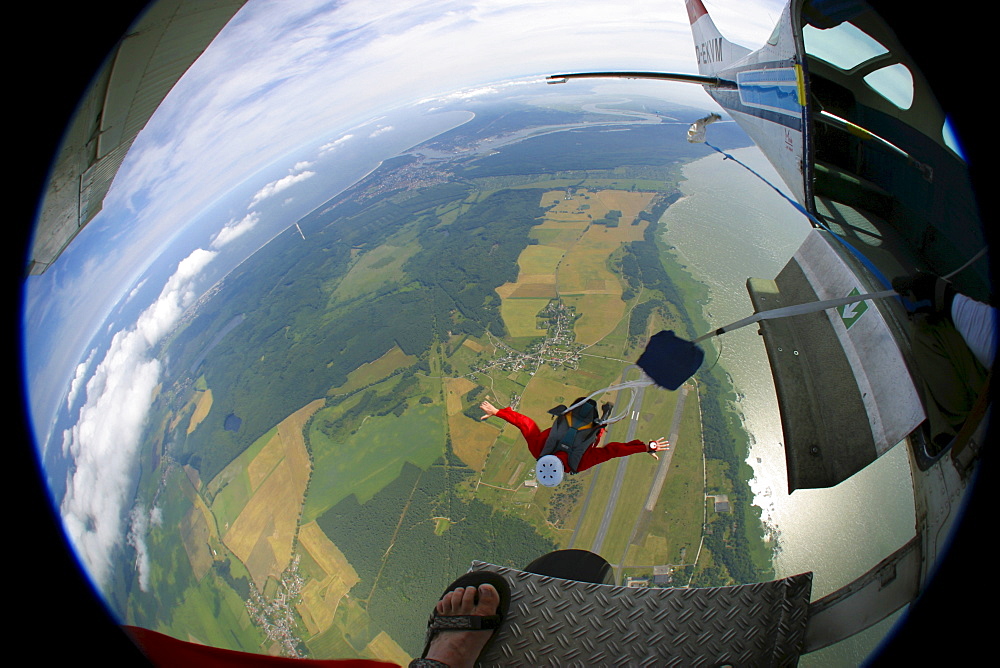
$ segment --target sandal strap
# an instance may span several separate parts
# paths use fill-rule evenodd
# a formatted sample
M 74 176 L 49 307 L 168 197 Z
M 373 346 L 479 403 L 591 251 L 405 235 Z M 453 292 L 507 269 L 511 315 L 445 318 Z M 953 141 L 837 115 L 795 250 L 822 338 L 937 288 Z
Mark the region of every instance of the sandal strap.
M 435 615 L 430 618 L 428 622 L 428 631 L 454 630 L 480 630 L 497 629 L 501 621 L 501 615 L 495 615 L 479 616 L 473 615 L 443 616 Z
M 408 665 L 408 668 L 452 668 L 444 663 L 436 660 L 424 658 L 413 659 Z

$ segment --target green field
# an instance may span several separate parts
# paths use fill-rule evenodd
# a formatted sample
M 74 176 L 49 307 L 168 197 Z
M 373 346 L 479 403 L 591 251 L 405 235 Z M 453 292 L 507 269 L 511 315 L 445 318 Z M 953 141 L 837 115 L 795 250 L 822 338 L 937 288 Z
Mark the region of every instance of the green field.
M 251 624 L 243 599 L 232 584 L 241 578 L 246 586 L 246 572 L 239 563 L 226 560 L 226 552 L 220 553 L 214 567 L 199 581 L 195 578 L 183 543 L 175 533 L 175 528 L 182 526 L 184 516 L 191 510 L 191 499 L 195 492 L 187 478 L 179 469 L 174 469 L 159 500 L 162 522 L 151 529 L 147 539 L 150 573 L 144 592 L 139 589 L 131 598 L 125 616 L 126 623 L 153 629 L 179 638 L 242 651 L 257 652 L 264 635 Z M 228 580 L 219 575 L 224 572 L 231 575 Z
M 345 438 L 335 440 L 327 438 L 318 425 L 329 416 L 336 420 L 337 408 L 322 409 L 315 417 L 308 433 L 308 441 L 313 453 L 314 470 L 303 512 L 302 522 L 311 521 L 346 497 L 354 494 L 362 504 L 397 477 L 405 462 L 409 462 L 424 470 L 443 454 L 446 431 L 446 419 L 443 407 L 438 404 L 419 404 L 415 402 L 399 416 L 369 417 L 352 433 Z
M 392 285 L 404 277 L 402 268 L 406 261 L 419 250 L 419 244 L 415 241 L 416 230 L 407 230 L 405 233 L 391 239 L 383 245 L 361 255 L 352 265 L 350 269 L 330 295 L 330 306 L 372 294 L 382 287 Z
M 258 651 L 262 638 L 260 631 L 253 626 L 242 598 L 212 572 L 198 586 L 186 589 L 182 601 L 173 613 L 173 622 L 156 630 L 175 637 L 218 647 L 226 647 L 251 652 Z

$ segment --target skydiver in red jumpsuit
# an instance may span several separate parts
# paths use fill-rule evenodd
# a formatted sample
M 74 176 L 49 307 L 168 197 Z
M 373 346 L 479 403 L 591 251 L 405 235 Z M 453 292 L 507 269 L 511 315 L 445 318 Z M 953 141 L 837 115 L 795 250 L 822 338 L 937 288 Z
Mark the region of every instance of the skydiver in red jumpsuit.
M 598 434 L 595 444 L 588 448 L 581 459 L 577 472 L 581 472 L 596 465 L 614 458 L 647 452 L 658 459 L 657 452 L 669 450 L 670 446 L 669 441 L 663 438 L 654 440 L 647 443 L 640 440 L 633 440 L 628 443 L 612 442 L 605 445 L 599 444 L 605 430 L 602 428 Z M 551 429 L 540 430 L 534 420 L 509 408 L 498 409 L 487 401 L 483 401 L 479 407 L 486 413 L 481 420 L 496 416 L 516 426 L 521 432 L 527 443 L 529 451 L 536 460 L 540 457 L 544 445 Z M 568 470 L 568 457 L 565 452 L 559 451 L 554 453 Z

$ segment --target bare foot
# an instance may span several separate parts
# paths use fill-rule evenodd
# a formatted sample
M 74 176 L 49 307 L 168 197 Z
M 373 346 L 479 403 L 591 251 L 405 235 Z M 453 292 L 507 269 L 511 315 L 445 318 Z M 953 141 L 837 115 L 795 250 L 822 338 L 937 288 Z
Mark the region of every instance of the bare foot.
M 431 642 L 426 658 L 442 662 L 453 668 L 471 668 L 493 633 L 492 628 L 482 630 L 453 630 L 439 631 L 437 635 Z M 481 584 L 478 589 L 472 586 L 457 589 L 444 595 L 436 605 L 437 615 L 442 616 L 470 615 L 485 616 L 496 614 L 500 601 L 500 597 L 496 589 L 491 584 Z

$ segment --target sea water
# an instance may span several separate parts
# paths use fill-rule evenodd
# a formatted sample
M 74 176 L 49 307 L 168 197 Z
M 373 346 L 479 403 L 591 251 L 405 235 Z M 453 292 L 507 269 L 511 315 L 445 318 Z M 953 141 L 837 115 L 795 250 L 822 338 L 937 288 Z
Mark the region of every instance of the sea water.
M 895 447 L 864 470 L 833 488 L 788 492 L 780 416 L 765 348 L 754 325 L 712 339 L 722 349 L 718 362 L 730 375 L 739 398 L 737 405 L 750 439 L 748 462 L 755 472 L 749 483 L 756 505 L 761 508 L 765 534 L 774 548 L 774 566 L 778 578 L 813 571 L 813 601 L 851 582 L 908 541 L 915 533 L 914 508 L 908 458 L 903 445 Z M 683 196 L 662 216 L 663 241 L 676 248 L 670 251 L 711 293 L 703 312 L 711 328 L 722 326 L 754 313 L 745 285 L 748 277 L 774 279 L 811 230 L 808 220 L 769 186 L 735 162 L 713 153 L 684 167 Z M 865 633 L 823 652 L 803 657 L 803 665 L 854 665 L 864 657 L 890 628 L 894 617 Z M 758 148 L 754 147 L 730 152 L 784 192 L 789 191 Z M 708 349 L 705 364 L 711 364 L 718 352 Z

